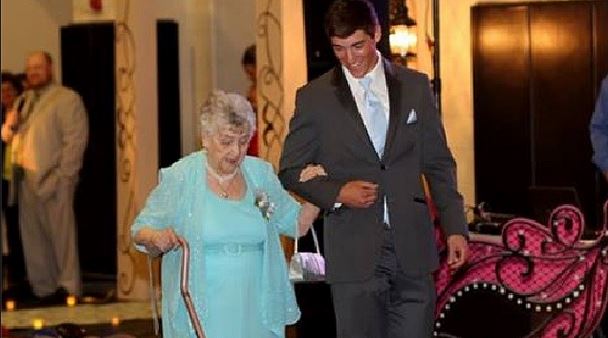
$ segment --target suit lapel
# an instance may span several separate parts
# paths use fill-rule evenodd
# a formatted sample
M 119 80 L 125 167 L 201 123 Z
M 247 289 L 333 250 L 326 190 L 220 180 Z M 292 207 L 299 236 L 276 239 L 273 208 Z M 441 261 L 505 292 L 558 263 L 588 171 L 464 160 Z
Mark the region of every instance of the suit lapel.
M 349 120 L 355 131 L 355 133 L 364 143 L 368 145 L 368 149 L 374 154 L 376 154 L 372 143 L 369 137 L 366 129 L 347 81 L 343 73 L 341 66 L 337 65 L 334 69 L 332 80 L 332 85 L 334 86 L 336 95 L 345 113 L 349 116 Z
M 384 63 L 384 69 L 389 99 L 389 124 L 386 138 L 385 147 L 382 160 L 384 162 L 391 149 L 399 122 L 399 117 L 402 105 L 402 86 L 404 85 L 397 77 L 394 69 L 391 63 L 385 59 L 381 59 Z

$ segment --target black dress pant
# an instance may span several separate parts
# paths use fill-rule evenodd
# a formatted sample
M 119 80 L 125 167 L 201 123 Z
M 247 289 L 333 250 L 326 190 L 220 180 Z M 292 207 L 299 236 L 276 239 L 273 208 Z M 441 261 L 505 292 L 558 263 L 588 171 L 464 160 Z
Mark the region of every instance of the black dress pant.
M 337 338 L 432 338 L 436 293 L 433 279 L 431 274 L 417 275 L 406 274 L 398 263 L 394 246 L 394 231 L 387 227 L 381 254 L 376 266 L 374 276 L 368 280 L 360 282 L 336 283 L 331 284 L 332 295 L 336 316 Z
M 3 272 L 7 272 L 8 285 L 4 286 L 11 291 L 25 288 L 27 285 L 25 274 L 25 267 L 22 244 L 20 233 L 18 217 L 18 209 L 17 205 L 7 206 L 8 196 L 8 190 L 9 182 L 3 179 L 2 182 L 2 212 L 5 218 L 7 229 L 6 228 L 8 249 L 8 256 L 3 257 Z M 15 297 L 19 295 L 11 295 Z

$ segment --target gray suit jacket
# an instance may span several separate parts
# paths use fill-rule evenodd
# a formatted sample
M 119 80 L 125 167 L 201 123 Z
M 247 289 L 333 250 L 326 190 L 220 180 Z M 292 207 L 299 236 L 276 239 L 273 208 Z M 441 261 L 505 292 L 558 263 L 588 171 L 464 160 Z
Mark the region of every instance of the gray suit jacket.
M 88 139 L 88 121 L 86 111 L 81 98 L 78 94 L 69 88 L 54 84 L 50 84 L 44 91 L 31 109 L 34 94 L 31 89 L 23 93 L 25 104 L 21 112 L 21 124 L 18 131 L 13 140 L 17 154 L 14 159 L 24 170 L 25 180 L 33 191 L 42 199 L 46 199 L 52 195 L 60 184 L 75 186 L 82 163 L 84 153 Z
M 296 108 L 281 157 L 279 177 L 286 188 L 293 191 L 326 210 L 324 227 L 328 282 L 362 281 L 372 276 L 382 244 L 383 232 L 383 196 L 387 197 L 390 222 L 395 234 L 395 250 L 401 266 L 408 274 L 427 274 L 438 267 L 438 258 L 433 228 L 420 175 L 425 176 L 429 184 L 432 198 L 438 209 L 442 227 L 446 234 L 466 234 L 466 225 L 462 198 L 456 187 L 455 162 L 447 146 L 444 130 L 430 91 L 428 79 L 425 75 L 404 68 L 383 60 L 390 104 L 390 115 L 384 155 L 378 158 L 359 113 L 344 74 L 339 66 L 299 89 L 296 98 Z M 342 207 L 333 209 L 341 187 L 349 180 L 364 180 L 379 183 L 380 197 L 375 205 L 365 209 Z M 303 183 L 298 181 L 300 171 L 309 163 L 322 164 L 328 175 Z M 413 110 L 417 120 L 407 120 Z

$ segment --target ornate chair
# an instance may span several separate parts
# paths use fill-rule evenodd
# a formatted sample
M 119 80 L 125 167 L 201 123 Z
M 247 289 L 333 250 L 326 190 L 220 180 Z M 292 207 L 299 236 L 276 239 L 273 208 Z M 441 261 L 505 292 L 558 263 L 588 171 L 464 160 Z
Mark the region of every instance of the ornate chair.
M 580 240 L 585 226 L 582 213 L 575 207 L 569 205 L 559 206 L 552 213 L 546 226 L 529 219 L 519 218 L 513 219 L 504 224 L 501 236 L 470 235 L 470 259 L 464 267 L 453 274 L 447 269 L 445 243 L 440 240 L 441 266 L 435 277 L 438 297 L 436 306 L 435 337 L 479 337 L 547 337 L 590 337 L 601 321 L 608 299 L 608 257 L 607 202 L 604 206 L 604 223 L 602 229 L 593 240 Z

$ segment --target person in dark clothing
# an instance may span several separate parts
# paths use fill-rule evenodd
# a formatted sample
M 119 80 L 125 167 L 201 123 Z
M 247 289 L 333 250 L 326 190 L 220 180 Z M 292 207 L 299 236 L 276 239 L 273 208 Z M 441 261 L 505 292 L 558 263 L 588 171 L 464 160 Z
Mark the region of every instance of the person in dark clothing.
M 2 288 L 3 294 L 3 298 L 22 298 L 26 289 L 28 284 L 25 277 L 24 259 L 18 220 L 18 210 L 16 200 L 10 193 L 11 172 L 10 163 L 10 143 L 2 142 L 2 203 L 1 205 L 3 234 L 6 234 L 6 241 L 3 241 L 3 246 L 2 251 L 3 255 L 2 266 L 4 276 Z M 14 114 L 13 109 L 17 109 L 15 103 L 23 91 L 23 84 L 17 75 L 3 71 L 1 75 L 2 89 L 1 94 L 2 116 L 3 123 L 9 114 Z

